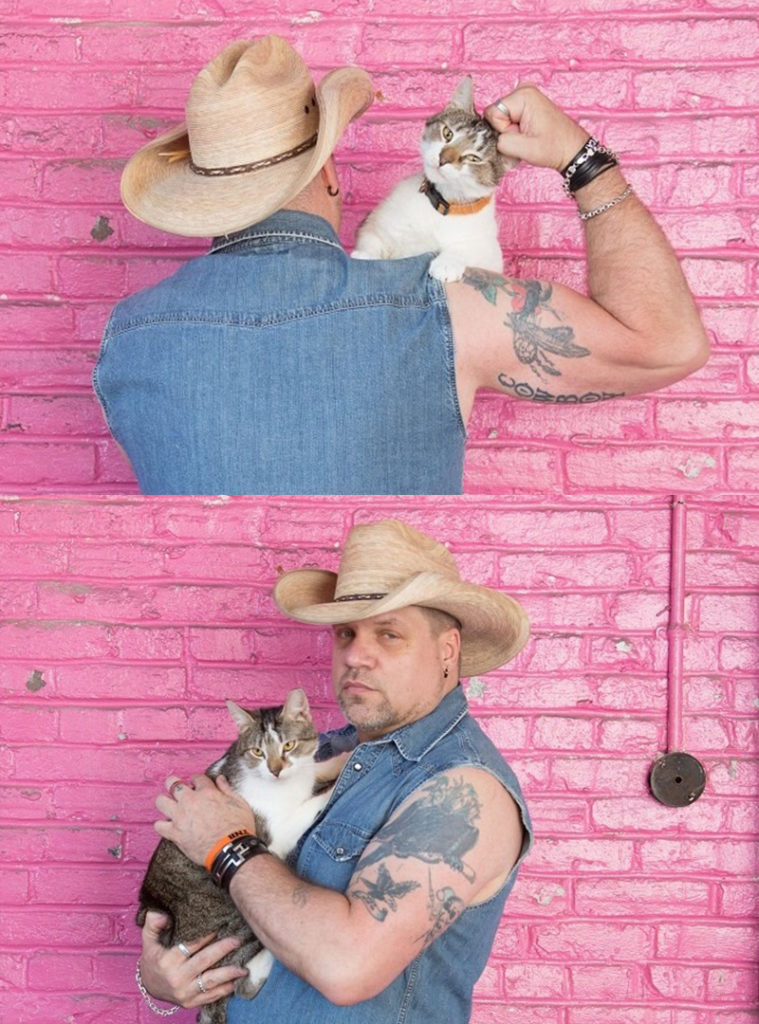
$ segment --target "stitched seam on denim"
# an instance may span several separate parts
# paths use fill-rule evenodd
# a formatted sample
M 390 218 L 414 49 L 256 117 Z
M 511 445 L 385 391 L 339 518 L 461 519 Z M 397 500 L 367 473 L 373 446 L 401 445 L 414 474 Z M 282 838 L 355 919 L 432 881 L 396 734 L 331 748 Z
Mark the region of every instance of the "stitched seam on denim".
M 448 398 L 458 422 L 457 423 L 460 435 L 466 443 L 468 436 L 467 427 L 462 412 L 459 400 L 455 367 L 455 344 L 447 297 L 443 283 L 433 278 L 429 278 L 433 283 L 432 292 L 438 291 L 438 295 L 432 295 L 436 306 L 440 306 L 440 314 L 443 337 L 445 369 L 448 380 Z
M 160 314 L 149 314 L 128 319 L 112 329 L 111 337 L 137 328 L 163 324 L 196 324 L 200 326 L 230 326 L 242 328 L 260 328 L 295 322 L 323 315 L 379 307 L 386 307 L 402 309 L 430 309 L 429 304 L 420 302 L 416 299 L 396 296 L 376 295 L 341 301 L 332 305 L 312 307 L 300 310 L 291 310 L 278 314 L 269 313 L 260 317 L 252 318 L 233 316 L 219 312 L 205 314 L 201 313 L 182 314 L 175 312 Z
M 257 233 L 246 238 L 233 240 L 210 248 L 209 254 L 213 254 L 232 247 L 244 247 L 255 248 L 259 242 L 288 239 L 309 241 L 329 246 L 343 251 L 343 247 L 338 243 L 327 238 L 307 233 L 288 231 Z

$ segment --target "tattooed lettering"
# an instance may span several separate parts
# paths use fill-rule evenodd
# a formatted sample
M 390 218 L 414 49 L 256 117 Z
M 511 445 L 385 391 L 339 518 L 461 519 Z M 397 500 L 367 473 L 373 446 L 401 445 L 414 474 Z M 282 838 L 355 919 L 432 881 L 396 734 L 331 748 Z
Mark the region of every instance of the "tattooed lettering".
M 476 289 L 491 305 L 496 305 L 500 294 L 511 304 L 503 324 L 512 328 L 515 355 L 521 363 L 528 366 L 540 378 L 544 373 L 553 376 L 560 376 L 561 372 L 549 356 L 554 355 L 566 358 L 580 358 L 590 355 L 590 350 L 574 343 L 574 331 L 571 326 L 562 324 L 562 317 L 550 303 L 553 292 L 551 284 L 532 279 L 522 281 L 507 278 L 481 270 L 467 270 L 462 281 Z M 557 321 L 557 326 L 547 326 L 538 319 L 540 314 L 548 314 Z
M 480 815 L 480 806 L 474 787 L 460 779 L 455 781 L 444 774 L 422 790 L 418 798 L 383 828 L 373 849 L 361 859 L 360 867 L 365 868 L 388 857 L 415 858 L 428 863 L 444 863 L 461 873 L 470 881 L 474 881 L 476 875 L 463 859 L 464 855 L 473 848 L 479 836 L 479 831 L 475 824 Z
M 403 882 L 394 882 L 384 862 L 379 867 L 377 878 L 375 882 L 362 875 L 358 880 L 366 889 L 354 889 L 350 895 L 362 901 L 372 915 L 377 921 L 384 921 L 389 911 L 396 911 L 398 904 L 398 900 L 410 892 L 420 887 L 420 883 L 412 880 Z
M 624 396 L 624 392 L 610 393 L 603 391 L 597 392 L 591 391 L 581 394 L 553 394 L 541 388 L 536 388 L 526 382 L 518 382 L 512 377 L 502 372 L 498 377 L 498 382 L 506 389 L 514 392 L 517 397 L 529 399 L 540 402 L 559 404 L 588 404 Z
M 426 947 L 448 928 L 464 909 L 464 903 L 450 886 L 444 886 L 435 890 L 430 873 L 428 883 L 428 911 L 431 927 L 424 935 L 419 937 Z

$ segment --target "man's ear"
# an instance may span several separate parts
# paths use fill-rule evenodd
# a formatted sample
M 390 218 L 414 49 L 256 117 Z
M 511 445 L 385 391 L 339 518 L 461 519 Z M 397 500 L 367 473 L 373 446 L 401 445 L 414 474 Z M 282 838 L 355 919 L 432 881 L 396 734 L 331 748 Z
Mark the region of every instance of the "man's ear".
M 331 155 L 319 172 L 324 186 L 329 192 L 330 195 L 336 195 L 339 190 L 339 180 L 334 159 Z

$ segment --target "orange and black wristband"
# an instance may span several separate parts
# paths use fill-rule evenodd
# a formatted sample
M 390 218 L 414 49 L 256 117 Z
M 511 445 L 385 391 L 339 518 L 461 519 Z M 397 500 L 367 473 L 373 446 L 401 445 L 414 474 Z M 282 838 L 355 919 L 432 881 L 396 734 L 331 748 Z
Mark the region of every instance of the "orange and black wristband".
M 269 852 L 268 847 L 257 836 L 243 829 L 225 836 L 216 843 L 205 859 L 204 864 L 216 885 L 227 891 L 232 878 L 239 868 L 248 860 L 257 855 Z

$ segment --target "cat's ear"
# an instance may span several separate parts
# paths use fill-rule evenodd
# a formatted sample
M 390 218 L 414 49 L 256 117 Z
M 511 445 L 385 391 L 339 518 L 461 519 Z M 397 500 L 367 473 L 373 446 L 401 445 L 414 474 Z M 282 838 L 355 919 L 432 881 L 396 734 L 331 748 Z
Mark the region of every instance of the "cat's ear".
M 309 716 L 309 704 L 304 690 L 299 687 L 289 692 L 283 707 L 283 715 L 290 718 L 305 718 Z
M 473 84 L 471 76 L 467 75 L 459 83 L 454 92 L 448 105 L 450 107 L 466 111 L 467 113 L 474 114 Z
M 231 700 L 227 700 L 226 705 L 240 733 L 254 725 L 254 722 L 250 715 L 241 707 Z

